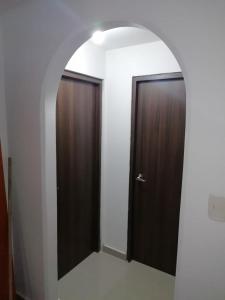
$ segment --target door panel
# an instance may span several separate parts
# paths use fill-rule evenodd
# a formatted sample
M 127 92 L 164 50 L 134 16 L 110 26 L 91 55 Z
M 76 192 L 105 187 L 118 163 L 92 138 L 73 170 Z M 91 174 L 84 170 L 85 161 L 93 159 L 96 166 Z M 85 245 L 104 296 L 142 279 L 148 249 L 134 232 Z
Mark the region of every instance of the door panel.
M 143 77 L 139 81 L 136 77 L 135 86 L 135 120 L 133 162 L 133 169 L 131 183 L 133 185 L 132 216 L 131 253 L 131 258 L 168 273 L 174 275 L 176 271 L 177 243 L 178 237 L 180 201 L 182 180 L 183 160 L 185 125 L 185 88 L 183 79 L 181 75 L 177 74 L 176 75 L 160 76 L 154 81 L 154 76 Z M 141 173 L 145 182 L 137 181 L 136 178 Z
M 76 78 L 74 73 L 72 77 L 67 76 L 62 77 L 57 98 L 57 182 L 58 190 L 57 194 L 58 202 L 58 274 L 60 278 L 72 269 L 94 251 L 99 251 L 99 221 L 100 165 L 100 95 L 101 83 L 92 82 L 89 77 Z

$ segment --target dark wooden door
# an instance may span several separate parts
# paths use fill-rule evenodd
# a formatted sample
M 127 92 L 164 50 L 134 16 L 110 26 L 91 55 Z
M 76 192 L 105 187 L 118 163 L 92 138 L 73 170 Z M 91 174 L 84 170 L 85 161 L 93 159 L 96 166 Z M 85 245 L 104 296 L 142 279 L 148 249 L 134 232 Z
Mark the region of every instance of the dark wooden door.
M 100 188 L 100 152 L 101 86 L 101 80 L 69 72 L 65 72 L 62 78 L 58 92 L 57 101 L 57 182 L 58 190 L 57 194 L 58 200 L 58 276 L 61 278 L 94 251 L 99 251 Z
M 183 78 L 180 73 L 167 74 L 151 76 L 135 77 L 133 80 L 133 121 L 131 161 L 130 196 L 129 221 L 129 229 L 128 258 L 133 259 L 170 274 L 175 275 L 176 267 L 180 203 L 182 179 L 185 125 L 185 87 Z

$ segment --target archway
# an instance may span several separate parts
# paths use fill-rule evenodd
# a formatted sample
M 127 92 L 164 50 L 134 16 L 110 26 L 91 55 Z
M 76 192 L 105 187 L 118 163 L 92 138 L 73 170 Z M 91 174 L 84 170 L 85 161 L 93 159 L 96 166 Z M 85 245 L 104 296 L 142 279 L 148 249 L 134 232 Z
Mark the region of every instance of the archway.
M 58 85 L 65 65 L 76 49 L 88 39 L 93 31 L 94 27 L 76 36 L 70 36 L 57 52 L 53 58 L 48 68 L 44 81 L 42 93 L 41 114 L 42 132 L 42 155 L 43 159 L 42 163 L 43 177 L 43 189 L 42 194 L 45 201 L 45 206 L 43 210 L 44 233 L 45 237 L 44 245 L 46 264 L 46 270 L 47 282 L 56 287 L 57 281 L 57 255 L 56 251 L 57 247 L 56 243 L 57 239 L 56 220 L 56 158 L 55 135 L 55 113 L 56 97 L 58 89 Z M 128 22 L 117 22 L 115 23 L 107 23 L 97 27 L 98 29 L 105 30 L 117 27 L 127 26 L 140 27 L 140 26 L 132 24 Z M 185 68 L 178 54 L 176 57 L 181 67 L 185 78 Z M 167 40 L 168 39 L 163 39 L 174 53 L 176 52 Z M 50 293 L 55 294 L 54 290 L 50 291 Z M 181 220 L 182 218 L 182 206 L 181 208 Z M 179 251 L 178 253 L 178 264 L 179 262 Z M 187 107 L 187 115 L 188 113 L 188 105 Z M 185 163 L 185 156 L 184 158 L 184 165 Z M 180 222 L 180 228 L 182 223 Z

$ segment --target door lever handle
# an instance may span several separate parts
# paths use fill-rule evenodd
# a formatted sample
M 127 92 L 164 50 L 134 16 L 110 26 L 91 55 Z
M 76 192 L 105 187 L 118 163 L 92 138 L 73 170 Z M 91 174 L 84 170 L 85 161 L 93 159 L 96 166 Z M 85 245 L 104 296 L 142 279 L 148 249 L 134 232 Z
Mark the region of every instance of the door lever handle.
M 142 174 L 140 172 L 138 176 L 136 179 L 136 181 L 138 181 L 144 183 L 146 182 L 146 179 L 144 179 Z

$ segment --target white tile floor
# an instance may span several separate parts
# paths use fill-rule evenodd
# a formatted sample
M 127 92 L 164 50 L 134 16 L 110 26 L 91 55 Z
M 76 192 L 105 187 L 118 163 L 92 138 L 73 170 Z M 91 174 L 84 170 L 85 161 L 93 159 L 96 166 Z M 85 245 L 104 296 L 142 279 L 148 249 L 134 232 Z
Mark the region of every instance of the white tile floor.
M 59 300 L 127 300 L 173 300 L 174 281 L 174 277 L 139 263 L 133 261 L 130 263 L 127 262 L 105 253 L 94 253 L 85 260 L 59 281 Z

